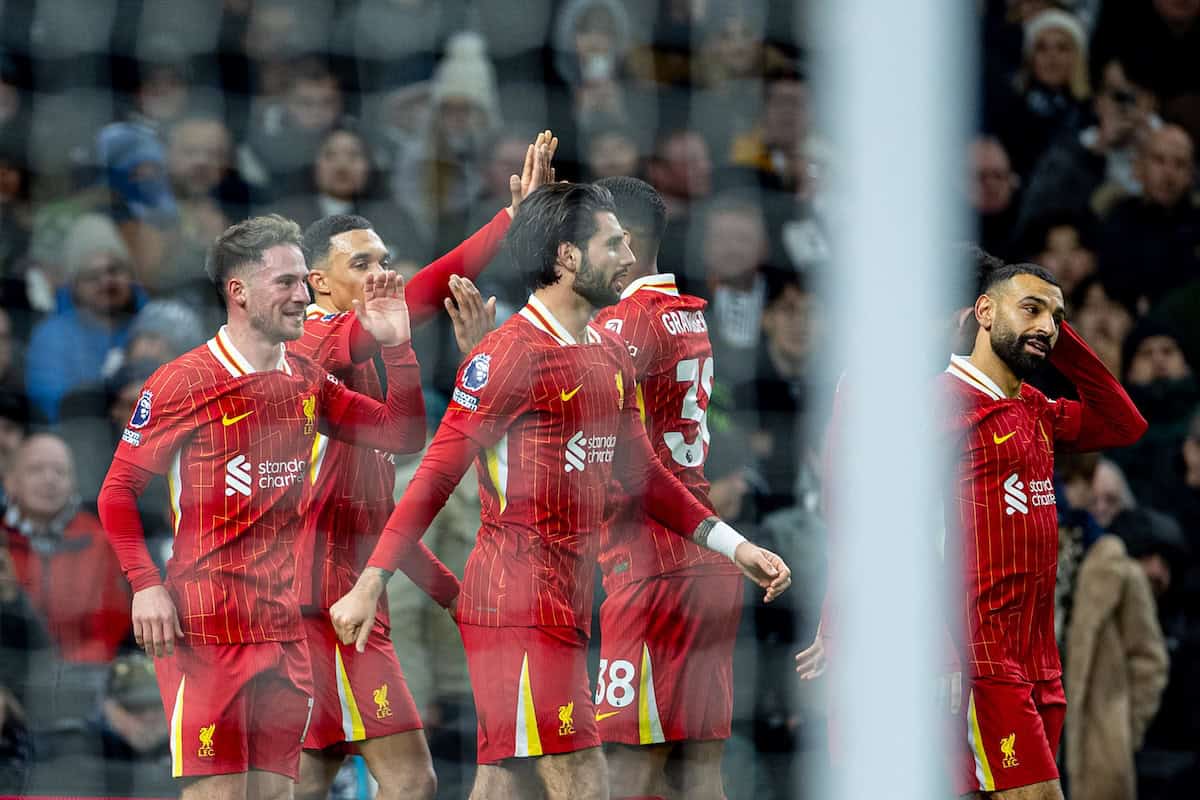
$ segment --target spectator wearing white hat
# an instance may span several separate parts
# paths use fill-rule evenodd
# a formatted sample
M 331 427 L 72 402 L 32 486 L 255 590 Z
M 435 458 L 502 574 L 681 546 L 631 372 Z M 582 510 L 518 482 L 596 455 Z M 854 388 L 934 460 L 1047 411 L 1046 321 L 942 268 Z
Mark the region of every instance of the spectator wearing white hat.
M 451 38 L 431 80 L 427 123 L 416 137 L 400 146 L 394 154 L 391 187 L 395 202 L 407 208 L 437 252 L 448 250 L 462 240 L 466 232 L 466 215 L 484 190 L 485 147 L 493 130 L 500 124 L 501 116 L 494 68 L 488 56 L 484 39 L 474 32 L 462 32 Z
M 1014 81 L 1009 95 L 994 109 L 988 124 L 1006 146 L 1017 174 L 1027 178 L 1037 160 L 1056 137 L 1082 127 L 1087 102 L 1091 94 L 1088 78 L 1087 39 L 1083 26 L 1074 15 L 1058 9 L 1047 9 L 1029 18 L 1024 25 L 1023 64 Z

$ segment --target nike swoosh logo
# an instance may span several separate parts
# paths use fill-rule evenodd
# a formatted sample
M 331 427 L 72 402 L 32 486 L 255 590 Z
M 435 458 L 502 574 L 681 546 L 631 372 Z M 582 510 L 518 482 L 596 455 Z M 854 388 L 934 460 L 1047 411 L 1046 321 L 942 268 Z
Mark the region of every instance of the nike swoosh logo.
M 1016 431 L 1013 431 L 1003 436 L 999 436 L 993 432 L 993 438 L 994 444 L 998 445 L 1002 444 L 1015 435 Z
M 607 712 L 601 713 L 596 714 L 595 720 L 598 722 L 602 721 L 617 714 L 622 713 L 619 709 L 618 711 Z
M 582 387 L 582 383 L 569 392 L 564 390 L 560 391 L 560 398 L 564 403 L 569 401 L 579 392 Z
M 222 424 L 227 427 L 233 425 L 254 413 L 254 411 L 252 410 L 230 418 L 228 415 L 223 415 L 222 420 Z

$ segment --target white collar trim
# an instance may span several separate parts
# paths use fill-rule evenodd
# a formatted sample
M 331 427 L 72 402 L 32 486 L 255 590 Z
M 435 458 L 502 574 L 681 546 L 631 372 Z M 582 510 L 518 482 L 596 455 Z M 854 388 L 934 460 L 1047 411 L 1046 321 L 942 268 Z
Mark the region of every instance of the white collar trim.
M 638 279 L 629 284 L 621 294 L 621 299 L 625 299 L 640 290 L 653 291 L 673 296 L 679 296 L 676 279 L 673 273 L 655 273 Z
M 235 346 L 228 334 L 227 325 L 223 325 L 214 337 L 207 341 L 207 345 L 211 353 L 233 377 L 240 377 L 257 372 L 250 363 Z M 279 343 L 279 359 L 274 368 L 291 375 L 292 371 L 286 360 L 286 349 L 284 344 Z
M 968 357 L 959 355 L 951 355 L 950 365 L 944 370 L 951 375 L 961 380 L 977 390 L 989 396 L 994 400 L 1007 399 L 1007 395 L 992 379 L 970 362 Z

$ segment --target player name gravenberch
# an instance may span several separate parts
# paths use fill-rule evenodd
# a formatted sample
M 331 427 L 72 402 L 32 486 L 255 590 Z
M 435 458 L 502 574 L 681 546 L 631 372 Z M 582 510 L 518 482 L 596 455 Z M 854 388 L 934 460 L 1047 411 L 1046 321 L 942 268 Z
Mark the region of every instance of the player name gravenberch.
M 707 331 L 707 324 L 702 311 L 670 311 L 662 314 L 661 319 L 668 333 L 675 335 L 690 333 L 699 333 Z

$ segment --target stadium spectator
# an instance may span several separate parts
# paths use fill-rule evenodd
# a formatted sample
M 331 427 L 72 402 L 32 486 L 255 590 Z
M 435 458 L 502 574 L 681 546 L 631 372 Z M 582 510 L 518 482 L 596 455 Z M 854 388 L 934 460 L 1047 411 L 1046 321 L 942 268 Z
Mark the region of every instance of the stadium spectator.
M 1154 513 L 1139 509 L 1120 513 L 1111 524 L 1112 532 L 1082 545 L 1083 550 L 1070 597 L 1063 640 L 1064 687 L 1068 697 L 1064 741 L 1067 788 L 1071 796 L 1091 800 L 1131 800 L 1137 796 L 1134 754 L 1141 748 L 1144 736 L 1158 709 L 1169 671 L 1167 651 L 1147 570 L 1131 558 L 1122 539 L 1133 518 Z
M 321 218 L 335 214 L 358 214 L 370 218 L 387 247 L 418 258 L 428 251 L 417 224 L 406 209 L 386 198 L 382 177 L 373 163 L 367 142 L 356 128 L 338 123 L 324 134 L 318 147 L 304 191 L 276 203 L 275 210 L 305 227 Z
M 1143 3 L 1103 2 L 1093 39 L 1093 53 L 1099 65 L 1114 56 L 1131 63 L 1137 62 L 1146 73 L 1148 86 L 1160 99 L 1164 108 L 1178 97 L 1200 91 L 1200 5 L 1190 0 L 1153 0 Z
M 1200 209 L 1192 195 L 1194 175 L 1194 148 L 1190 136 L 1179 126 L 1165 125 L 1147 136 L 1140 149 L 1135 166 L 1143 190 L 1140 196 L 1130 197 L 1116 204 L 1104 222 L 1101 235 L 1100 268 L 1106 287 L 1122 302 L 1144 313 L 1168 292 L 1200 278 L 1200 255 L 1195 244 L 1200 240 Z
M 1097 465 L 1093 474 L 1091 504 L 1088 510 L 1096 521 L 1102 528 L 1107 529 L 1120 512 L 1138 507 L 1137 501 L 1121 468 L 1111 460 L 1102 458 Z
M 1086 103 L 1091 93 L 1089 84 L 1086 34 L 1076 17 L 1060 9 L 1048 9 L 1029 18 L 1024 25 L 1024 60 L 1007 97 L 1000 101 L 987 125 L 1003 143 L 1011 158 L 1014 171 L 1024 178 L 1028 177 L 1037 161 L 1055 138 L 1081 127 Z
M 720 379 L 733 387 L 751 377 L 755 368 L 769 284 L 764 276 L 769 249 L 765 220 L 757 199 L 753 194 L 731 192 L 717 196 L 703 211 L 694 234 L 699 240 L 699 265 L 703 272 L 701 276 L 690 275 L 688 291 L 709 300 L 706 317 L 715 360 L 721 364 Z
M 485 41 L 478 34 L 463 32 L 452 37 L 430 83 L 430 106 L 427 120 L 408 141 L 397 141 L 398 148 L 392 156 L 391 195 L 414 219 L 422 235 L 439 252 L 444 252 L 465 238 L 467 214 L 483 192 L 487 153 L 484 148 L 501 119 L 495 72 L 487 54 Z
M 784 65 L 773 69 L 765 78 L 763 107 L 755 129 L 735 138 L 731 144 L 730 157 L 731 164 L 752 170 L 767 186 L 794 189 L 801 178 L 803 161 L 799 154 L 806 153 L 815 158 L 828 157 L 829 145 L 813 132 L 810 89 L 807 77 L 794 66 Z
M 1069 212 L 1061 212 L 1048 215 L 1033 221 L 1024 232 L 1020 256 L 1047 268 L 1061 284 L 1064 296 L 1072 298 L 1085 280 L 1096 273 L 1096 245 L 1094 228 L 1089 217 Z
M 169 276 L 162 274 L 169 246 L 167 231 L 176 224 L 178 213 L 167 173 L 165 150 L 156 132 L 143 124 L 119 122 L 105 126 L 96 137 L 97 157 L 111 201 L 110 212 L 129 248 L 136 277 L 149 291 L 156 291 L 169 286 Z
M 1112 298 L 1102 282 L 1094 276 L 1082 280 L 1076 288 L 1070 302 L 1074 319 L 1081 334 L 1103 360 L 1109 371 L 1116 375 L 1122 374 L 1122 343 L 1134 324 L 1134 317 L 1126 307 Z
M 583 146 L 596 124 L 605 118 L 615 117 L 637 124 L 655 117 L 649 99 L 636 92 L 626 80 L 625 61 L 632 42 L 633 26 L 627 6 L 618 0 L 567 0 L 557 13 L 550 38 L 554 70 L 547 83 L 547 106 L 550 112 L 550 127 L 559 133 L 564 145 L 558 156 L 566 175 L 578 174 L 583 158 Z
M 179 211 L 178 232 L 173 248 L 169 271 L 183 279 L 196 276 L 196 265 L 202 263 L 204 248 L 235 219 L 240 219 L 248 213 L 251 200 L 249 187 L 231 168 L 233 145 L 230 133 L 222 120 L 215 116 L 194 115 L 185 117 L 172 125 L 166 133 L 167 148 L 166 159 L 168 177 Z
M 1101 73 L 1101 84 L 1091 103 L 1097 123 L 1058 139 L 1038 160 L 1026 184 L 1018 226 L 1022 229 L 1032 221 L 1050 213 L 1067 211 L 1080 215 L 1091 213 L 1102 215 L 1122 196 L 1140 194 L 1141 187 L 1134 168 L 1134 161 L 1139 144 L 1149 132 L 1161 126 L 1162 122 L 1156 113 L 1157 99 L 1122 62 L 1114 59 L 1105 64 Z
M 245 140 L 237 151 L 238 172 L 252 185 L 266 193 L 278 196 L 295 190 L 304 183 L 304 176 L 312 163 L 322 139 L 343 114 L 345 100 L 340 82 L 323 62 L 310 58 L 305 58 L 286 69 L 287 89 L 276 99 L 267 99 L 251 124 Z M 271 12 L 278 9 L 281 14 L 296 13 L 283 8 L 277 3 L 269 3 Z
M 663 197 L 667 207 L 669 223 L 680 224 L 688 216 L 694 204 L 702 202 L 713 193 L 713 165 L 708 145 L 698 132 L 687 127 L 660 129 L 647 169 L 648 180 Z M 668 249 L 664 241 L 664 250 Z
M 994 137 L 977 137 L 970 145 L 968 151 L 968 199 L 976 220 L 976 238 L 983 249 L 1002 257 L 1011 256 L 1019 203 L 1017 191 L 1021 182 L 1019 176 L 1012 169 L 1007 151 L 1001 141 Z
M 59 294 L 59 310 L 34 328 L 26 356 L 26 388 L 36 410 L 49 421 L 57 419 L 59 401 L 65 393 L 76 386 L 99 379 L 109 358 L 116 356 L 124 345 L 134 314 L 143 302 L 141 291 L 133 284 L 130 253 L 112 221 L 100 214 L 84 214 L 73 223 L 63 246 L 63 266 L 69 283 Z
M 25 707 L 36 700 L 37 685 L 44 683 L 45 668 L 52 657 L 52 644 L 41 617 L 33 608 L 18 579 L 4 534 L 0 531 L 0 630 L 3 634 L 0 638 L 0 784 L 6 791 L 19 790 L 26 785 L 27 771 L 34 755 L 34 741 Z
M 792 272 L 772 271 L 766 277 L 767 290 L 762 319 L 762 340 L 756 343 L 757 361 L 753 377 L 737 386 L 734 393 L 740 427 L 746 431 L 749 449 L 756 459 L 763 483 L 758 505 L 763 514 L 797 505 L 796 486 L 802 463 L 814 458 L 815 449 L 809 441 L 809 415 L 818 401 L 811 396 L 812 375 L 821 329 L 820 302 L 802 276 Z M 721 364 L 722 375 L 730 361 L 727 357 Z
M 634 126 L 616 117 L 606 117 L 596 121 L 584 140 L 582 157 L 584 172 L 590 180 L 621 176 L 636 176 L 641 174 L 641 144 Z
M 96 516 L 79 508 L 75 492 L 74 464 L 66 443 L 55 434 L 37 433 L 25 440 L 5 475 L 5 487 L 9 502 L 1 527 L 7 538 L 17 577 L 35 609 L 41 614 L 64 661 L 107 664 L 130 636 L 129 595 L 115 557 Z

